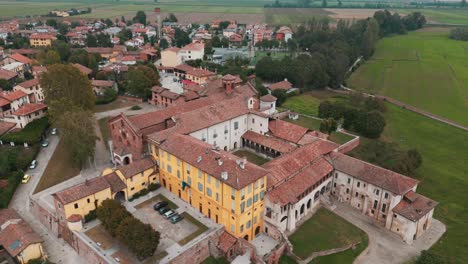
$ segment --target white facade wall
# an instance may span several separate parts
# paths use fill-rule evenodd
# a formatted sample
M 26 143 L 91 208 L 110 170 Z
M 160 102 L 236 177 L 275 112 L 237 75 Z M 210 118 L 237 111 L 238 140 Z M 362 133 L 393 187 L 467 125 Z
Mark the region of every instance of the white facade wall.
M 426 230 L 431 226 L 434 209 L 433 209 L 427 213 L 427 214 L 417 221 L 415 222 L 412 221 L 399 214 L 393 213 L 392 220 L 389 229 L 393 232 L 398 234 L 407 244 L 412 244 L 414 240 L 420 237 L 424 232 Z
M 19 128 L 24 128 L 26 125 L 35 120 L 41 118 L 45 116 L 47 111 L 44 109 L 24 116 L 16 116 L 15 118 L 16 122 L 16 127 Z
M 35 102 L 43 102 L 44 100 L 44 96 L 43 91 L 40 85 L 39 85 L 29 88 L 25 88 L 20 86 L 16 86 L 12 89 L 15 91 L 20 90 L 29 95 L 32 94 L 34 94 Z
M 272 114 L 276 112 L 276 102 L 268 102 L 260 101 L 260 109 L 269 109 L 266 111 L 262 111 L 267 114 Z
M 241 147 L 241 138 L 243 134 L 249 130 L 262 134 L 268 132 L 268 118 L 262 117 L 252 114 L 246 114 L 214 125 L 191 133 L 190 135 L 198 139 L 203 140 L 209 144 L 218 146 L 220 149 L 224 149 L 230 151 Z M 237 124 L 237 130 L 236 127 L 236 122 Z
M 194 60 L 199 59 L 203 60 L 204 54 L 204 49 L 200 50 L 183 50 L 183 49 L 179 51 L 179 54 L 181 58 L 182 62 L 189 60 Z

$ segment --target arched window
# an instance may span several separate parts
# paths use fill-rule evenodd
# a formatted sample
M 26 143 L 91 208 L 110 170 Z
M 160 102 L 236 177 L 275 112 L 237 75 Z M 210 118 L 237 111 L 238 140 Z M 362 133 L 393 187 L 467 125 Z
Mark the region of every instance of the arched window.
M 321 192 L 317 191 L 314 196 L 314 200 L 315 202 L 318 198 L 320 193 Z
M 300 209 L 300 214 L 302 215 L 304 213 L 305 205 L 303 204 Z
M 309 199 L 307 203 L 307 209 L 310 209 L 311 205 L 311 199 Z

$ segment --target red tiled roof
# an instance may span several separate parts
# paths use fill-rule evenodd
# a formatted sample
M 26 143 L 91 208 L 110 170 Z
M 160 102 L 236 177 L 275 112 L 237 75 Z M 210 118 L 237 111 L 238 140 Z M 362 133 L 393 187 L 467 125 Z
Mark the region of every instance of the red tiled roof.
M 153 92 L 160 93 L 166 89 L 167 88 L 164 88 L 160 86 L 156 86 L 158 85 L 154 86 L 151 88 L 152 93 Z
M 36 33 L 38 34 L 33 34 L 28 38 L 33 39 L 53 39 L 54 37 L 54 36 L 50 34 L 46 34 Z
M 16 125 L 16 123 L 8 122 L 6 122 L 0 121 L 0 136 L 4 134 L 13 129 Z M 0 106 L 2 106 L 1 100 L 2 100 L 0 97 Z
M 199 94 L 193 91 L 189 90 L 185 91 L 184 91 L 183 95 L 186 99 L 186 101 L 188 101 L 196 99 L 200 97 Z
M 119 171 L 123 174 L 125 178 L 130 178 L 140 173 L 153 167 L 155 167 L 155 163 L 152 159 L 148 157 L 143 159 L 139 161 L 136 161 L 124 166 L 118 168 Z
M 72 223 L 78 222 L 82 220 L 82 216 L 78 214 L 73 214 L 67 218 L 68 223 L 69 222 L 74 222 Z
M 0 107 L 3 106 L 10 104 L 10 101 L 4 98 L 3 99 L 0 95 Z
M 383 168 L 366 162 L 334 151 L 330 156 L 335 169 L 342 172 L 359 179 L 384 189 L 398 195 L 403 195 L 417 185 L 419 181 L 417 180 L 400 174 Z
M 298 148 L 291 152 L 264 164 L 262 167 L 270 171 L 268 182 L 269 187 L 273 186 L 283 181 L 297 172 L 313 163 L 313 162 L 336 149 L 336 144 L 331 142 L 322 140 L 317 141 L 312 143 Z
M 18 53 L 22 55 L 33 55 L 38 53 L 41 51 L 34 49 L 11 49 L 10 52 L 13 53 Z
M 0 98 L 3 98 L 11 102 L 27 96 L 27 94 L 22 91 L 18 90 L 14 91 L 8 91 L 0 92 Z
M 163 50 L 163 52 L 168 51 L 176 52 L 176 53 L 181 49 L 177 47 L 169 47 L 171 48 L 167 48 Z
M 237 240 L 234 236 L 230 234 L 226 231 L 225 231 L 220 235 L 219 240 L 218 247 L 223 253 L 227 254 L 232 247 L 234 246 L 237 241 Z
M 28 247 L 29 245 L 39 243 L 43 241 L 39 235 L 33 231 L 31 227 L 23 220 L 18 223 L 14 223 L 10 224 L 4 229 L 0 231 L 0 243 L 3 247 L 11 256 L 15 257 Z
M 126 185 L 115 172 L 113 172 L 104 176 L 111 188 L 111 192 L 114 193 L 124 190 L 127 186 Z
M 21 218 L 18 213 L 15 210 L 8 208 L 4 209 L 0 209 L 0 226 L 1 226 L 6 222 L 10 220 L 21 219 Z
M 269 121 L 269 129 L 273 135 L 277 137 L 294 143 L 298 143 L 301 138 L 308 132 L 308 129 L 298 125 L 296 125 L 292 123 L 277 119 Z
M 71 64 L 75 67 L 80 70 L 80 72 L 84 74 L 84 75 L 88 75 L 92 73 L 92 69 L 89 68 L 80 64 L 76 63 L 73 63 L 75 64 Z
M 159 94 L 163 97 L 164 97 L 174 100 L 180 97 L 182 95 L 173 92 L 169 90 L 166 89 L 164 90 Z
M 10 55 L 10 58 L 16 61 L 26 64 L 31 64 L 33 61 L 30 59 L 18 53 L 13 53 L 15 54 Z
M 24 116 L 47 108 L 47 105 L 38 103 L 28 103 L 30 104 L 25 104 L 19 108 L 19 109 L 12 113 L 12 115 L 20 116 Z
M 325 176 L 333 171 L 333 166 L 322 157 L 321 156 L 318 160 L 314 160 L 310 166 L 296 174 L 283 183 L 276 187 L 272 190 L 268 192 L 268 196 L 270 200 L 274 203 L 278 203 L 282 205 L 289 204 L 287 203 L 293 204 L 300 200 L 298 197 L 308 189 L 321 180 Z
M 186 64 L 181 64 L 176 66 L 173 68 L 184 72 L 188 72 L 192 70 L 193 69 L 194 69 L 193 67 Z
M 32 66 L 32 72 L 39 73 L 45 72 L 47 71 L 47 67 L 43 66 Z
M 218 151 L 213 150 L 211 145 L 188 135 L 172 134 L 159 147 L 182 160 L 238 190 L 254 182 L 267 174 L 267 170 L 247 161 L 243 170 L 238 164 L 239 158 L 228 152 L 222 150 Z M 223 172 L 227 172 L 228 177 L 225 181 L 221 176 Z M 222 165 L 219 165 L 218 160 L 222 161 Z M 199 161 L 199 157 L 201 157 L 201 161 Z
M 193 83 L 189 83 L 184 86 L 185 91 L 186 90 L 188 90 L 196 92 L 200 92 L 204 90 L 204 87 L 200 86 L 199 84 Z
M 190 51 L 203 50 L 204 48 L 204 44 L 202 43 L 196 42 L 192 42 L 194 43 L 187 44 L 186 46 L 182 47 L 181 51 L 182 50 L 192 50 Z
M 417 193 L 413 192 L 414 191 L 410 191 L 405 194 L 402 200 L 393 208 L 393 212 L 399 214 L 408 219 L 414 222 L 417 221 L 428 213 L 438 205 L 438 203 L 429 198 Z
M 288 153 L 295 149 L 296 147 L 286 142 L 274 137 L 262 135 L 253 131 L 247 131 L 242 137 L 246 139 L 264 146 L 282 153 Z
M 11 79 L 16 77 L 17 75 L 17 73 L 15 72 L 3 69 L 0 69 L 0 79 L 10 80 Z
M 80 184 L 71 187 L 56 193 L 54 195 L 55 198 L 64 205 L 71 203 L 91 195 L 106 189 L 110 188 L 110 185 L 107 180 L 103 177 L 98 177 L 93 179 L 92 179 Z
M 270 94 L 266 94 L 268 95 L 265 95 L 261 97 L 260 96 L 260 101 L 267 102 L 276 102 L 277 100 L 278 99 L 274 96 Z
M 113 50 L 112 48 L 93 47 L 85 47 L 87 48 L 83 48 L 89 53 L 93 53 L 106 54 L 111 54 Z
M 17 85 L 22 87 L 25 88 L 29 88 L 39 85 L 39 79 L 30 79 L 32 80 L 28 80 L 23 82 Z
M 292 88 L 292 84 L 289 81 L 285 80 L 277 83 L 275 83 L 270 85 L 269 88 L 271 90 L 275 90 L 280 89 L 287 90 Z
M 197 68 L 192 68 L 191 70 L 187 71 L 187 74 L 190 75 L 197 77 L 206 77 L 210 76 L 215 75 L 215 73 L 205 69 Z
M 120 60 L 123 61 L 136 61 L 136 58 L 133 56 L 125 56 Z
M 115 82 L 114 81 L 104 80 L 92 80 L 92 86 L 99 87 L 111 87 L 113 86 Z

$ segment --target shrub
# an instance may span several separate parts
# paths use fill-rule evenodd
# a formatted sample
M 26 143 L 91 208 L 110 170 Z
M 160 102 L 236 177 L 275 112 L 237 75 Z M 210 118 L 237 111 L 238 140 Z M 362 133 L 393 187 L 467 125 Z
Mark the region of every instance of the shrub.
M 103 95 L 101 96 L 97 96 L 96 99 L 95 103 L 96 105 L 107 104 L 112 102 L 116 100 L 118 95 L 116 91 L 112 89 L 106 89 Z
M 136 105 L 133 106 L 129 109 L 132 110 L 138 110 L 142 109 L 140 106 Z
M 97 211 L 95 210 L 90 211 L 87 215 L 85 215 L 84 219 L 85 223 L 87 223 L 91 221 L 96 219 L 97 217 Z
M 161 186 L 160 184 L 156 183 L 150 183 L 148 187 L 149 192 L 150 191 L 154 191 L 160 188 Z
M 27 143 L 32 145 L 40 141 L 42 136 L 46 130 L 49 126 L 48 119 L 47 117 L 43 117 L 32 122 L 28 124 L 25 128 L 18 132 L 8 133 L 0 138 L 5 142 L 13 142 L 16 144 L 20 144 Z
M 7 208 L 12 197 L 22 178 L 23 174 L 22 172 L 17 171 L 12 173 L 11 173 L 9 177 L 8 178 L 8 186 L 4 188 L 0 189 L 0 208 Z

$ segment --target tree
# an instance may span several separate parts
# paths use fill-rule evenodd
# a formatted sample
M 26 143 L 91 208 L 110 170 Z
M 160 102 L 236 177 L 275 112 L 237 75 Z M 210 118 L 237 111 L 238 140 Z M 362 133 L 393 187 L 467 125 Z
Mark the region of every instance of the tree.
M 287 48 L 290 53 L 293 54 L 297 51 L 298 45 L 298 44 L 296 40 L 291 38 L 292 39 L 288 39 L 288 40 L 286 44 L 287 44 Z
M 144 11 L 138 11 L 136 14 L 136 15 L 133 19 L 134 22 L 140 23 L 144 25 L 146 25 L 146 15 Z
M 287 97 L 286 91 L 281 89 L 277 89 L 272 92 L 272 95 L 276 97 L 277 98 L 276 105 L 276 106 L 280 106 L 286 101 Z
M 97 45 L 100 47 L 112 47 L 113 45 L 112 43 L 109 35 L 104 33 L 101 33 L 96 35 Z
M 219 23 L 219 28 L 223 30 L 227 28 L 231 23 L 230 21 L 223 21 Z
M 81 73 L 78 69 L 71 65 L 56 64 L 48 67 L 48 71 L 41 75 L 40 83 L 49 107 L 49 115 L 53 121 L 57 120 L 63 113 L 67 112 L 67 108 L 75 106 L 84 110 L 93 110 L 95 98 L 91 84 L 87 77 Z
M 467 4 L 466 0 L 461 0 L 461 7 L 466 8 L 467 6 Z
M 49 50 L 47 51 L 43 51 L 39 52 L 36 56 L 36 58 L 41 64 L 46 65 L 56 64 L 61 62 L 61 60 L 59 54 L 54 50 Z
M 127 29 L 124 29 L 117 34 L 117 36 L 120 40 L 121 44 L 122 43 L 132 38 L 133 37 L 133 33 L 132 32 L 130 29 L 126 28 Z
M 159 77 L 158 72 L 148 66 L 140 65 L 139 66 L 133 67 L 127 73 L 125 78 L 126 78 L 124 86 L 126 91 L 134 95 L 141 97 L 145 99 L 151 96 L 151 88 L 155 85 L 159 85 Z
M 46 25 L 52 27 L 57 28 L 57 21 L 54 19 L 49 19 L 46 21 Z
M 114 23 L 113 22 L 113 21 L 108 18 L 104 21 L 106 23 L 107 27 L 112 27 Z
M 176 16 L 172 13 L 170 13 L 169 16 L 169 21 L 172 22 L 178 22 L 178 20 Z
M 362 134 L 367 137 L 372 138 L 378 138 L 383 131 L 385 126 L 386 125 L 385 120 L 381 113 L 380 113 L 376 111 L 372 111 L 372 112 L 365 113 L 361 113 L 358 117 L 357 121 L 355 125 L 355 129 Z
M 86 43 L 84 44 L 88 47 L 98 47 L 98 44 L 96 36 L 92 34 L 87 34 L 86 39 Z
M 116 200 L 106 199 L 102 203 L 97 209 L 97 217 L 101 222 L 103 226 L 112 236 L 116 236 L 116 232 L 121 222 L 125 219 L 131 215 L 126 209 L 120 202 Z
M 140 221 L 134 217 L 128 217 L 121 222 L 116 232 L 119 239 L 128 246 L 130 250 L 136 254 L 140 258 L 145 258 L 153 255 L 159 243 L 160 234 L 153 229 L 150 224 L 145 224 Z
M 13 85 L 9 81 L 4 79 L 0 79 L 0 88 L 4 90 L 8 91 L 13 89 Z
M 66 145 L 72 156 L 74 165 L 79 168 L 82 168 L 84 164 L 88 161 L 88 158 L 94 158 L 96 138 L 94 125 L 95 125 L 94 113 L 89 110 L 83 110 L 82 108 L 74 106 L 75 107 L 67 107 L 65 111 L 60 114 L 56 123 L 61 132 L 61 139 Z M 51 102 L 48 107 L 55 107 L 68 99 Z
M 184 31 L 178 28 L 176 28 L 175 31 L 175 43 L 177 47 L 182 47 L 192 42 L 187 32 Z
M 265 87 L 262 82 L 259 78 L 256 78 L 255 81 L 255 87 L 259 94 L 259 96 L 262 96 L 268 94 L 268 90 Z
M 374 18 L 370 18 L 368 21 L 366 29 L 363 36 L 363 41 L 362 48 L 361 52 L 365 58 L 370 58 L 374 51 L 374 49 L 379 37 L 379 27 L 377 22 Z
M 70 46 L 66 43 L 62 41 L 58 41 L 58 40 L 53 42 L 52 46 L 57 53 L 59 54 L 60 58 L 60 60 L 64 62 L 68 61 L 69 58 L 71 53 Z
M 323 8 L 327 7 L 327 0 L 322 0 L 322 7 L 325 7 Z
M 336 131 L 337 127 L 337 122 L 333 118 L 329 118 L 327 119 L 323 119 L 320 124 L 320 131 L 324 133 L 330 134 L 335 131 Z
M 162 38 L 159 43 L 160 50 L 161 49 L 163 50 L 169 47 L 169 45 L 168 41 L 164 38 Z

